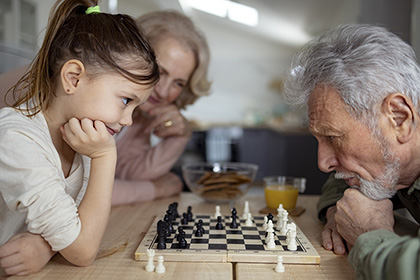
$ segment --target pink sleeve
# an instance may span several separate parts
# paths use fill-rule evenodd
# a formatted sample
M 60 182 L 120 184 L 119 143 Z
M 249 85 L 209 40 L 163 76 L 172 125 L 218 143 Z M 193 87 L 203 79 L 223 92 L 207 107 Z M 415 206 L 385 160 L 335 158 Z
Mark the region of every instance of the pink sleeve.
M 155 188 L 153 183 L 149 181 L 132 181 L 120 180 L 116 179 L 114 182 L 114 186 L 112 196 L 112 205 L 114 206 L 118 205 L 135 203 L 145 201 L 149 201 L 155 199 Z
M 163 140 L 156 146 L 152 148 L 150 145 L 150 134 L 143 133 L 143 128 L 144 124 L 136 118 L 132 127 L 123 128 L 126 130 L 117 141 L 117 153 L 118 157 L 116 173 L 116 178 L 128 180 L 151 180 L 161 176 L 169 172 L 172 167 L 182 154 L 189 140 L 189 137 L 169 137 Z

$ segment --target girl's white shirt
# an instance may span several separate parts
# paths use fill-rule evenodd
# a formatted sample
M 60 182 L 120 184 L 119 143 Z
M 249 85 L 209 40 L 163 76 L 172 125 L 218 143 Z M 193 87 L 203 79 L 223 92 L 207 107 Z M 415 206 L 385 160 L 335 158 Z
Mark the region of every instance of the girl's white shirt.
M 45 118 L 41 112 L 30 118 L 11 108 L 2 108 L 0 112 L 0 244 L 4 243 L 15 234 L 26 231 L 36 234 L 40 234 L 51 246 L 54 251 L 60 251 L 74 242 L 81 230 L 81 221 L 78 215 L 78 206 L 82 200 L 87 186 L 90 169 L 90 158 L 76 153 L 69 176 L 65 178 L 58 153 L 52 141 Z

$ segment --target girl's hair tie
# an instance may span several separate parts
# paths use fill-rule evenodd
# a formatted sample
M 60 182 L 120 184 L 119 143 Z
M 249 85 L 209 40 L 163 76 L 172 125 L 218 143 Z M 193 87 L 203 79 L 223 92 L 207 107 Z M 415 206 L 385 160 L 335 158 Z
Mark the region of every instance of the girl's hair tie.
M 100 13 L 100 8 L 97 4 L 97 6 L 87 8 L 87 9 L 85 13 L 88 14 Z

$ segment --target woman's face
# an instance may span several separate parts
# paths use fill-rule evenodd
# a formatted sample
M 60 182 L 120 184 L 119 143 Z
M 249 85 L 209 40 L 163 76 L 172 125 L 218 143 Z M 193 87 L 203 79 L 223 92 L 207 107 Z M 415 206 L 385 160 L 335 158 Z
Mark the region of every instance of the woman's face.
M 165 38 L 157 42 L 153 47 L 155 50 L 157 59 L 160 69 L 160 79 L 146 103 L 139 107 L 140 109 L 146 112 L 155 107 L 168 105 L 174 102 L 188 84 L 196 65 L 195 57 L 193 51 L 185 45 L 172 38 Z

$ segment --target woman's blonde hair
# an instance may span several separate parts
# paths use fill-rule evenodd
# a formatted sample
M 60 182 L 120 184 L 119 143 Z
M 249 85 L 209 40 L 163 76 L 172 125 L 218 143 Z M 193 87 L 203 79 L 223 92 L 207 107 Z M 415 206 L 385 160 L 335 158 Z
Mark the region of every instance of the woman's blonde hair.
M 143 15 L 136 20 L 138 24 L 145 32 L 147 38 L 152 46 L 156 46 L 157 42 L 164 38 L 172 38 L 183 44 L 187 45 L 191 49 L 195 55 L 196 61 L 196 66 L 187 85 L 179 97 L 175 100 L 175 104 L 182 109 L 188 105 L 192 104 L 200 97 L 209 93 L 211 84 L 207 78 L 207 74 L 210 58 L 210 54 L 206 39 L 196 28 L 191 20 L 186 16 L 176 11 L 157 11 Z

